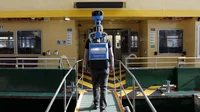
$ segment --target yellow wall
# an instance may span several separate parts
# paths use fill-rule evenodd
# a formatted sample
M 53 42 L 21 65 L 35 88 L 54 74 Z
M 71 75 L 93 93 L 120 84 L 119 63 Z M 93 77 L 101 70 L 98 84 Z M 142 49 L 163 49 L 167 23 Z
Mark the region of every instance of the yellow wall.
M 159 54 L 158 47 L 158 30 L 161 29 L 182 29 L 184 33 L 183 38 L 183 50 L 187 52 L 186 56 L 192 57 L 196 56 L 196 52 L 195 35 L 195 26 L 196 18 L 192 18 L 194 19 L 181 21 L 177 21 L 149 20 L 144 20 L 139 23 L 131 24 L 127 24 L 126 21 L 122 21 L 121 23 L 114 22 L 111 24 L 108 22 L 104 22 L 103 25 L 105 29 L 108 28 L 131 28 L 133 32 L 134 31 L 138 31 L 139 33 L 139 50 L 137 53 L 133 53 L 135 54 L 139 57 L 180 57 L 182 56 L 182 53 L 177 53 L 163 54 Z M 80 37 L 79 36 L 80 47 L 79 45 L 80 52 L 79 57 L 82 58 L 83 56 L 84 51 L 84 47 L 85 43 L 83 39 L 84 38 L 83 34 L 87 34 L 88 28 L 93 28 L 94 23 L 92 22 L 83 22 L 83 21 L 79 23 L 83 26 L 79 27 Z M 155 48 L 151 48 L 150 43 L 150 30 L 151 28 L 155 28 L 156 29 Z M 167 61 L 170 62 L 175 62 L 178 60 L 176 59 L 163 59 L 157 61 L 163 62 Z M 170 66 L 177 65 L 175 64 L 166 64 L 164 65 Z M 154 56 L 154 52 L 158 52 L 158 55 Z M 147 62 L 152 62 L 152 60 L 148 60 Z M 145 60 L 141 60 L 142 62 L 146 62 Z M 153 65 L 151 64 L 151 66 L 155 66 Z M 146 50 L 146 54 L 145 52 Z
M 195 33 L 196 29 L 195 31 L 196 27 L 195 29 L 196 18 L 191 19 L 193 20 L 185 21 L 183 22 L 184 30 L 184 50 L 185 50 L 187 54 L 186 53 L 186 57 L 196 57 L 196 45 L 197 47 L 196 41 L 196 37 Z M 186 62 L 195 62 L 195 59 L 187 59 Z M 189 66 L 193 66 L 196 64 L 188 64 L 190 65 L 186 65 Z M 181 60 L 179 61 L 183 61 L 185 60 Z
M 89 22 L 85 21 L 87 22 L 81 21 L 83 22 L 79 22 L 79 24 L 83 25 L 77 29 L 79 29 L 80 36 L 79 37 L 79 54 L 80 52 L 79 57 L 82 58 L 83 58 L 84 54 L 84 48 L 85 44 L 84 35 L 85 34 L 87 35 L 86 38 L 87 39 L 88 39 L 88 30 L 89 28 L 93 28 L 94 27 L 94 23 L 93 22 Z M 130 23 L 130 21 L 128 25 L 128 22 L 124 21 L 120 22 L 112 22 L 112 23 L 107 21 L 103 21 L 102 24 L 104 28 L 105 29 L 109 29 L 124 28 L 131 28 L 131 31 L 134 31 L 139 32 L 139 23 Z M 134 53 L 138 55 L 138 52 Z
M 73 10 L 74 8 L 73 9 L 74 2 L 81 1 L 97 1 L 95 0 L 20 0 L 20 3 L 19 1 L 9 0 L 1 0 L 0 9 L 1 10 Z M 139 10 L 199 10 L 200 8 L 198 4 L 200 4 L 200 1 L 198 0 L 190 0 L 190 2 L 187 1 L 189 0 L 116 0 L 118 1 L 122 1 L 126 2 L 126 8 L 124 9 Z M 100 1 L 108 1 L 106 0 L 97 0 Z M 108 0 L 111 1 L 117 1 L 115 0 Z
M 54 20 L 50 20 L 52 21 L 33 22 L 19 22 L 13 21 L 5 22 L 0 22 L 0 23 L 4 28 L 3 30 L 7 31 L 7 30 L 11 31 L 24 30 L 42 30 L 42 52 L 46 52 L 47 50 L 51 50 L 52 55 L 51 56 L 47 56 L 37 55 L 40 57 L 60 57 L 61 55 L 65 55 L 68 57 L 72 57 L 77 58 L 78 56 L 77 52 L 78 48 L 77 35 L 77 31 L 75 24 L 76 24 L 74 20 L 70 21 Z M 56 40 L 66 40 L 67 36 L 67 28 L 72 28 L 73 33 L 72 31 L 73 41 L 72 39 L 73 44 L 71 45 L 56 45 Z M 53 54 L 54 50 L 58 50 L 59 51 L 59 55 L 58 56 L 54 56 Z M 6 55 L 9 56 L 13 56 L 14 55 Z M 16 55 L 14 56 L 19 56 L 20 55 Z M 0 56 L 2 57 L 2 55 L 1 54 Z M 32 56 L 34 55 L 29 55 Z M 21 54 L 20 56 L 22 56 Z
M 139 25 L 139 38 L 138 43 L 139 41 L 138 45 L 139 43 L 138 48 L 138 53 L 134 53 L 132 54 L 136 54 L 137 57 L 146 57 L 148 54 L 148 32 L 147 27 L 148 23 L 147 25 L 147 20 L 144 20 L 140 22 Z M 134 63 L 146 62 L 146 60 L 140 59 L 132 59 L 130 60 L 129 61 L 129 62 Z M 136 67 L 140 66 L 139 67 L 143 66 L 143 67 L 147 65 L 139 64 L 131 64 L 133 65 L 128 65 L 132 67 Z
M 140 31 L 139 32 L 139 56 L 144 57 L 146 57 L 148 54 L 148 28 L 147 30 L 148 24 L 146 20 L 145 21 L 141 21 L 140 25 L 139 26 Z
M 187 0 L 137 0 L 117 0 L 120 1 L 126 2 L 125 8 L 119 9 L 111 8 L 113 9 L 107 9 L 105 8 L 100 10 L 103 10 L 106 17 L 167 17 L 171 16 L 176 17 L 199 17 L 200 15 L 200 9 L 199 5 L 200 1 L 198 0 L 190 0 L 190 2 Z M 95 10 L 97 8 L 93 9 L 80 9 L 74 8 L 74 3 L 78 1 L 91 1 L 95 2 L 96 0 L 22 0 L 18 1 L 8 0 L 1 0 L 0 9 L 0 17 L 4 18 L 9 17 L 63 17 L 91 17 L 91 11 Z M 99 1 L 108 1 L 106 0 L 97 0 Z M 110 1 L 114 1 L 116 0 L 112 0 Z
M 154 56 L 154 53 L 155 51 L 158 52 L 158 55 L 156 56 L 181 56 L 181 54 L 171 54 L 173 53 L 167 54 L 159 54 L 158 48 L 158 42 L 159 44 L 158 39 L 158 30 L 161 29 L 176 29 L 174 28 L 182 29 L 184 28 L 182 24 L 183 24 L 182 22 L 172 21 L 166 21 L 152 20 L 148 20 L 148 44 L 149 42 L 148 47 L 148 56 L 150 57 Z M 151 49 L 153 48 L 150 48 L 150 28 L 155 28 L 156 30 L 156 35 L 155 44 L 155 48 Z
M 42 31 L 42 45 L 42 51 L 45 52 L 48 50 L 55 51 L 53 50 L 58 50 L 59 52 L 59 56 L 45 56 L 46 57 L 60 57 L 61 55 L 65 55 L 68 57 L 74 57 L 77 59 L 82 59 L 84 54 L 84 49 L 85 43 L 84 38 L 84 34 L 86 34 L 86 40 L 87 38 L 88 28 L 93 28 L 94 24 L 93 21 L 78 21 L 70 20 L 72 21 L 54 20 L 50 20 L 52 21 L 30 22 L 15 22 L 17 21 L 9 22 L 0 22 L 0 24 L 5 27 L 4 28 L 3 30 L 7 31 L 8 30 L 14 31 L 19 30 L 29 30 L 41 29 Z M 158 31 L 161 28 L 179 28 L 184 30 L 184 35 L 183 39 L 184 43 L 183 42 L 184 49 L 187 53 L 187 57 L 191 57 L 196 56 L 196 41 L 195 43 L 196 36 L 195 25 L 200 23 L 196 22 L 196 18 L 194 18 L 190 20 L 180 21 L 172 21 L 150 20 L 146 20 L 139 22 L 141 23 L 136 23 L 132 21 L 103 21 L 102 23 L 104 27 L 104 29 L 119 28 L 131 28 L 132 31 L 136 31 L 139 32 L 139 51 L 135 53 L 138 57 L 154 57 L 154 52 L 156 51 L 158 52 Z M 72 28 L 73 30 L 73 45 L 56 45 L 56 40 L 62 40 L 66 39 L 67 32 L 66 34 L 67 27 L 68 28 Z M 154 49 L 153 50 L 150 46 L 150 28 L 155 28 L 156 30 L 156 44 Z M 178 57 L 183 55 L 181 54 L 159 54 L 159 52 L 157 56 L 158 57 Z M 0 57 L 4 57 L 6 55 L 0 55 Z M 80 28 L 77 24 L 81 24 Z M 40 55 L 38 56 L 41 57 L 45 57 L 41 55 Z M 146 54 L 143 52 L 146 51 Z
M 182 53 L 177 53 L 163 54 L 159 54 L 158 37 L 158 30 L 161 29 L 182 29 L 184 34 L 183 35 L 183 51 L 186 51 L 186 56 L 189 57 L 194 57 L 196 55 L 195 46 L 196 46 L 195 41 L 195 18 L 194 18 L 190 20 L 178 21 L 166 21 L 152 20 L 148 20 L 148 53 L 148 57 L 180 57 L 182 56 Z M 150 28 L 156 28 L 156 35 L 155 48 L 151 48 L 150 45 Z M 161 59 L 158 61 L 163 62 L 167 61 L 170 62 L 175 62 L 178 60 L 176 59 Z M 165 65 L 172 66 L 176 64 L 174 64 L 163 64 Z M 155 56 L 154 53 L 154 52 L 158 52 L 158 55 Z M 149 62 L 152 62 L 152 60 L 149 60 Z
M 185 50 L 187 54 L 185 55 L 188 57 L 195 57 L 196 55 L 196 45 L 197 47 L 196 43 L 195 30 L 195 26 L 196 18 L 192 18 L 194 19 L 186 21 L 183 22 L 184 32 L 184 50 Z
M 187 52 L 187 55 L 185 56 L 195 56 L 196 53 L 195 48 L 196 44 L 195 43 L 195 20 L 196 22 L 195 18 L 194 18 L 190 20 L 180 21 L 166 21 L 152 20 L 148 20 L 148 33 L 149 31 L 148 35 L 150 32 L 150 28 L 156 28 L 156 45 L 155 49 L 151 49 L 149 44 L 148 48 L 149 48 L 148 54 L 150 54 L 147 56 L 154 56 L 154 51 L 157 51 L 158 53 L 158 30 L 161 29 L 173 29 L 177 28 L 179 29 L 183 29 L 183 34 L 184 32 L 183 39 L 183 50 Z M 181 54 L 159 54 L 159 52 L 157 56 L 181 56 Z M 150 43 L 150 38 L 148 38 L 148 43 Z

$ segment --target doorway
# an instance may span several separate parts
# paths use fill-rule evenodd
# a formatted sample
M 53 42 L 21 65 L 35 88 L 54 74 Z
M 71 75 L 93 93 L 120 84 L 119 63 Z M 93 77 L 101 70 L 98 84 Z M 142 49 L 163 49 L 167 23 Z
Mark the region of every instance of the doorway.
M 131 29 L 104 29 L 104 33 L 105 31 L 108 35 L 108 39 L 110 40 L 112 48 L 113 48 L 114 55 L 115 59 L 121 60 L 122 62 L 122 57 L 123 55 L 127 55 L 130 54 L 131 50 L 129 46 L 131 45 L 131 41 L 129 40 L 131 40 L 130 35 L 131 37 Z M 88 33 L 91 33 L 93 30 L 92 29 L 88 29 Z
M 125 54 L 129 54 L 129 46 L 130 42 L 129 44 L 130 34 L 130 29 L 104 29 L 104 33 L 105 31 L 108 35 L 108 39 L 110 40 L 113 50 L 115 58 L 115 59 L 122 60 L 122 55 Z

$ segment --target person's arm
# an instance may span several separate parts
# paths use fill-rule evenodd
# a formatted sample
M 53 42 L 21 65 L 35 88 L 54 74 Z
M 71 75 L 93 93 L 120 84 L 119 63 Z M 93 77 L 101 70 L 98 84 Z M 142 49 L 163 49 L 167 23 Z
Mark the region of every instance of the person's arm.
M 83 66 L 86 71 L 87 67 L 89 56 L 89 40 L 87 40 L 85 47 L 84 58 L 83 62 Z
M 87 65 L 89 56 L 88 55 L 88 49 L 85 49 L 84 58 L 83 62 L 84 60 L 84 65 L 86 68 Z
M 115 70 L 114 69 L 114 56 L 113 51 L 111 46 L 109 49 L 109 54 L 110 58 L 109 56 L 110 60 L 110 63 L 111 71 Z
M 111 73 L 114 69 L 114 55 L 110 41 L 108 42 L 109 52 L 109 57 L 110 61 L 109 59 L 110 63 L 110 67 Z

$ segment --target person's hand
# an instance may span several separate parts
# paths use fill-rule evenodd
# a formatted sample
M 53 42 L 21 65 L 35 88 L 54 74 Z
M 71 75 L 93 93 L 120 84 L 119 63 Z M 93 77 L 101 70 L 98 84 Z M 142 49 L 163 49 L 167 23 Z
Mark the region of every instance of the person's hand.
M 84 65 L 83 68 L 84 72 L 87 72 L 87 65 Z
M 109 68 L 111 73 L 114 72 L 114 66 L 110 66 Z

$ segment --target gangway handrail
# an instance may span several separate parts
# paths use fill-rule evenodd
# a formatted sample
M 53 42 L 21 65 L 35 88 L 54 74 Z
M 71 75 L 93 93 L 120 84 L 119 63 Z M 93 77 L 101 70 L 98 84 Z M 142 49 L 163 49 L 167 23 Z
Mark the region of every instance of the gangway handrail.
M 134 105 L 135 104 L 131 104 L 127 94 L 126 91 L 124 91 L 124 89 L 121 83 L 121 65 L 127 70 L 125 71 L 129 71 L 128 72 L 132 77 L 138 86 L 143 95 L 144 95 L 145 99 L 150 107 L 152 111 L 153 112 L 157 112 L 153 105 L 147 96 L 144 92 L 144 91 L 136 78 L 130 71 L 123 63 L 121 60 L 114 59 L 119 62 L 120 69 L 119 67 L 120 71 L 120 82 L 117 77 L 115 77 L 120 83 L 120 90 L 121 88 L 121 86 L 125 94 L 128 99 L 129 102 L 133 109 L 134 111 L 135 109 L 134 110 Z M 134 103 L 135 97 L 133 93 L 133 103 Z M 135 88 L 135 84 L 133 84 L 133 90 Z M 120 97 L 123 97 L 121 95 L 121 89 L 120 91 Z M 134 90 L 133 92 L 135 92 Z
M 63 78 L 60 84 L 53 97 L 51 100 L 51 101 L 48 106 L 45 112 L 49 112 L 49 111 L 53 104 L 61 88 L 64 83 L 66 83 L 66 79 L 69 75 L 69 74 L 72 70 L 79 62 L 83 61 L 83 59 L 76 61 L 75 63 L 66 74 Z M 71 96 L 70 97 L 70 101 L 69 99 L 68 104 L 66 108 L 66 102 L 63 103 L 65 103 L 64 106 L 64 112 L 66 112 L 66 110 L 72 97 L 74 93 L 74 91 L 73 91 Z M 64 98 L 66 98 L 66 90 L 64 92 Z M 65 86 L 64 89 L 66 89 L 66 88 Z M 78 83 L 79 82 L 75 83 L 78 84 Z M 66 99 L 63 100 L 66 101 Z
M 64 84 L 64 112 L 66 112 L 66 111 L 68 107 L 72 97 L 75 92 L 75 91 L 72 91 L 72 93 L 70 97 L 67 106 L 66 103 L 66 79 L 69 75 L 74 67 L 80 62 L 84 60 L 82 59 L 75 62 L 75 63 L 66 74 L 63 78 L 59 86 L 50 102 L 45 112 L 49 112 L 49 111 L 53 104 L 63 84 Z M 139 83 L 135 77 L 128 69 L 120 60 L 116 60 L 119 61 L 120 65 L 120 66 L 122 65 L 129 73 L 135 81 L 141 91 L 145 98 L 145 99 L 149 105 L 153 112 L 157 112 L 151 102 L 146 95 L 143 90 Z M 134 104 L 132 104 L 131 105 L 130 100 L 126 92 L 121 83 L 117 77 L 114 78 L 117 79 L 120 83 L 120 90 L 122 86 L 122 88 L 127 97 L 130 104 L 134 111 Z M 76 92 L 78 92 L 78 89 L 77 91 L 78 87 L 77 86 L 80 80 L 83 79 L 83 73 L 81 77 L 78 81 L 77 80 L 75 87 L 76 87 Z M 121 67 L 120 68 L 120 81 L 121 79 Z M 135 100 L 135 97 L 133 97 L 133 100 Z M 72 89 L 74 86 L 75 85 L 72 85 Z M 135 87 L 133 84 L 133 88 Z M 121 98 L 121 94 L 120 92 L 120 96 Z
M 127 97 L 129 103 L 134 111 L 132 112 L 135 112 L 134 106 L 133 105 L 130 100 L 130 99 L 127 94 L 123 86 L 122 86 L 122 82 L 116 77 L 117 80 L 120 84 L 120 89 L 122 88 L 123 92 L 124 92 L 126 97 Z M 121 95 L 121 89 L 120 91 L 120 99 L 122 96 Z M 121 100 L 122 100 L 123 99 L 121 99 Z
M 63 59 L 65 59 L 66 60 L 69 67 L 70 69 L 71 67 L 71 65 L 69 61 L 69 58 L 64 55 L 63 54 L 60 58 L 60 67 L 61 67 Z

